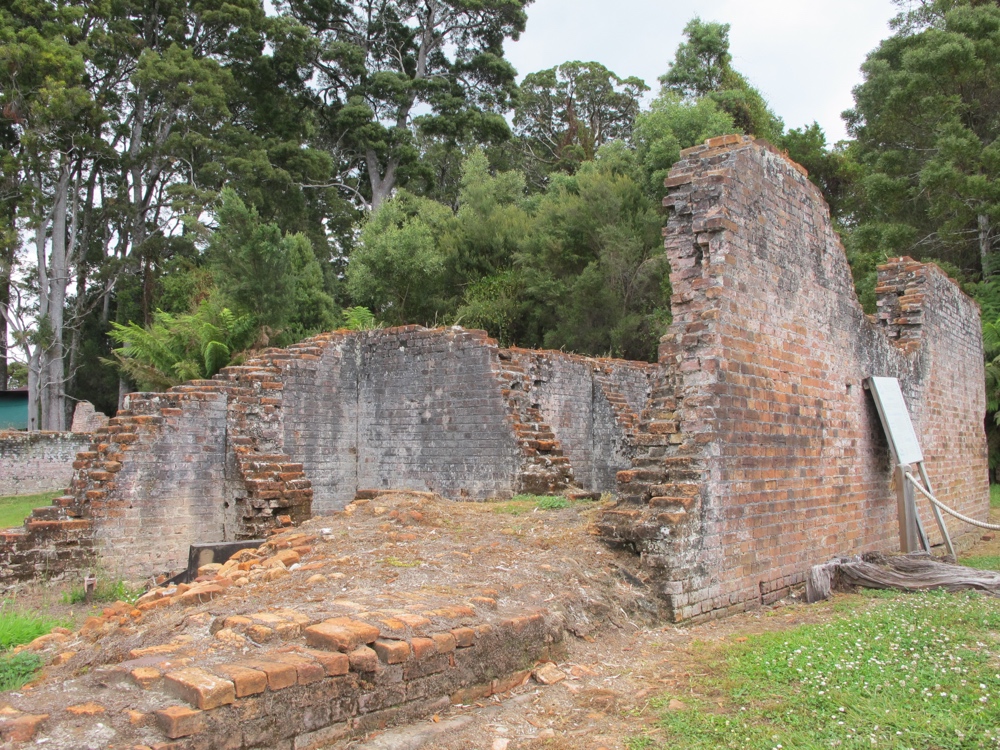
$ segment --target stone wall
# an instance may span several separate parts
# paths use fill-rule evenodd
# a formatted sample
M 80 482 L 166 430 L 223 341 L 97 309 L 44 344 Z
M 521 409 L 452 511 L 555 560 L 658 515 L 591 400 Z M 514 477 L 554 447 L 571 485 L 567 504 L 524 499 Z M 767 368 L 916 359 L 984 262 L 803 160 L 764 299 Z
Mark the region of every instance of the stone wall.
M 821 195 L 800 169 L 764 143 L 732 135 L 687 151 L 665 182 L 670 192 L 664 203 L 673 209 L 665 235 L 671 266 L 673 324 L 661 344 L 662 373 L 643 418 L 634 467 L 619 474 L 621 501 L 599 524 L 606 539 L 634 546 L 655 574 L 676 620 L 711 617 L 775 601 L 803 579 L 810 565 L 841 555 L 898 548 L 896 506 L 888 448 L 872 401 L 862 384 L 870 374 L 899 377 L 939 496 L 962 512 L 983 520 L 988 510 L 982 350 L 978 307 L 937 269 L 902 259 L 880 269 L 879 318 L 866 318 L 857 302 L 847 262 Z M 927 509 L 921 508 L 928 530 L 932 525 Z M 952 523 L 953 533 L 969 529 Z
M 69 486 L 73 473 L 72 464 L 77 453 L 89 444 L 90 436 L 63 432 L 0 432 L 0 496 L 13 495 L 27 495 L 62 490 Z

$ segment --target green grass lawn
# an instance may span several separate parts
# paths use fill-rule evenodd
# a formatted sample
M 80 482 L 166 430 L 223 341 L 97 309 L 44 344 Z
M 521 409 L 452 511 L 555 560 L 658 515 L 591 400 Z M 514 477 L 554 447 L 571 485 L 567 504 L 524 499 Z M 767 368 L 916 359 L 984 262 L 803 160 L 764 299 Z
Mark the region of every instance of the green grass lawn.
M 1000 484 L 990 484 L 990 504 L 991 508 L 1000 508 Z
M 1000 600 L 972 593 L 952 594 L 941 592 L 906 594 L 870 591 L 851 599 L 846 611 L 831 622 L 751 636 L 744 642 L 706 646 L 702 669 L 686 691 L 660 697 L 656 703 L 659 730 L 652 736 L 632 737 L 629 749 L 657 748 L 773 750 L 777 748 L 802 750 L 871 748 L 963 750 L 967 748 L 996 748 L 1000 742 Z M 668 710 L 670 699 L 682 700 L 685 710 Z
M 518 516 L 538 510 L 555 510 L 570 507 L 572 503 L 564 497 L 557 496 L 516 495 L 508 501 L 496 503 L 492 510 L 497 513 Z
M 33 495 L 7 496 L 0 497 L 0 529 L 20 526 L 34 508 L 50 505 L 53 499 L 64 493 L 61 492 L 51 492 Z

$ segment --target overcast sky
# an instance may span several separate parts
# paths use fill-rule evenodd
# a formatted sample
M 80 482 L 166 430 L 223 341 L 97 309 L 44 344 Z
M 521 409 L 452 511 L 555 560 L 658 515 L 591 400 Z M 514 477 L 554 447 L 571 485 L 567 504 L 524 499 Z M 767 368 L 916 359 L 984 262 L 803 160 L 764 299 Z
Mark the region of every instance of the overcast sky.
M 789 129 L 819 121 L 831 143 L 847 136 L 839 113 L 853 105 L 851 90 L 861 79 L 859 68 L 867 53 L 889 34 L 888 23 L 897 10 L 890 0 L 536 0 L 528 8 L 528 27 L 518 42 L 507 42 L 507 55 L 521 76 L 571 60 L 598 61 L 622 77 L 639 75 L 655 92 L 658 88 L 657 78 L 665 72 L 683 36 L 683 27 L 696 14 L 706 21 L 728 22 L 734 66 L 758 88 Z

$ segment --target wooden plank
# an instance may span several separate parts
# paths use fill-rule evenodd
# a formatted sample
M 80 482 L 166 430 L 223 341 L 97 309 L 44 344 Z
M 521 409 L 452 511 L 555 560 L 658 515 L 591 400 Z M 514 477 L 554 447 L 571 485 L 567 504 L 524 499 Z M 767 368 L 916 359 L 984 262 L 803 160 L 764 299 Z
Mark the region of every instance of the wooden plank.
M 953 560 L 958 560 L 942 513 L 936 504 L 931 503 L 931 507 L 949 554 Z M 933 489 L 926 471 L 924 461 L 918 462 L 918 469 L 925 489 L 933 496 Z

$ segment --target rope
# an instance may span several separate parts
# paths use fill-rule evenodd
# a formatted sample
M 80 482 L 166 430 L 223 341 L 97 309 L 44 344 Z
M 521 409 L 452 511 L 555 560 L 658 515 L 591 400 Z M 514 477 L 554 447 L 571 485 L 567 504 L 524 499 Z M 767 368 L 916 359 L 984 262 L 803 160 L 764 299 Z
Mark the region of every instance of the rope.
M 906 477 L 928 500 L 940 509 L 968 524 L 989 530 L 1000 531 L 1000 525 L 996 524 L 991 524 L 975 520 L 956 511 L 945 505 L 938 500 L 919 483 L 911 474 L 907 472 Z

